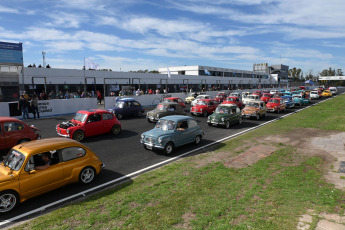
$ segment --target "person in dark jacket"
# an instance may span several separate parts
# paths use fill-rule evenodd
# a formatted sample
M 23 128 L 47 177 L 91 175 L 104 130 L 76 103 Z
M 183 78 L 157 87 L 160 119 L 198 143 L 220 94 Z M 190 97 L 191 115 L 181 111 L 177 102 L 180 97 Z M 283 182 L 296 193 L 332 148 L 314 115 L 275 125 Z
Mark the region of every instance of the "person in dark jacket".
M 24 95 L 21 95 L 19 100 L 18 103 L 18 110 L 20 110 L 22 112 L 23 120 L 28 119 L 30 119 L 28 112 L 29 103 L 27 99 L 23 97 L 25 96 Z

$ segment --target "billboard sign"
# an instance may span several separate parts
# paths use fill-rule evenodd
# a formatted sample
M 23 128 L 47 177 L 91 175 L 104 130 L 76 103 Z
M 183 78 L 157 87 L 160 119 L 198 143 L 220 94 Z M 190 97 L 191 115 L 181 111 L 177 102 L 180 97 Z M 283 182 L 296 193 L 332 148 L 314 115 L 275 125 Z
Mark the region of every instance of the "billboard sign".
M 0 64 L 7 65 L 18 65 L 22 66 L 23 64 L 23 60 L 22 43 L 14 43 L 0 42 Z

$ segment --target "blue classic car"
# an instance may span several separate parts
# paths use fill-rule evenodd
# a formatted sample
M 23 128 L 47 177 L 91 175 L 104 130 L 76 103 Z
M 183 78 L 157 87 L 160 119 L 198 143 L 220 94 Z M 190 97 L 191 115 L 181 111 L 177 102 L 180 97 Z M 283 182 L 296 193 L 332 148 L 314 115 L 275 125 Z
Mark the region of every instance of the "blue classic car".
M 290 108 L 294 107 L 295 103 L 291 96 L 286 95 L 281 97 L 284 101 L 286 104 L 286 108 Z
M 195 144 L 199 144 L 204 133 L 197 123 L 197 121 L 193 118 L 188 116 L 178 115 L 174 115 L 172 116 L 167 116 L 160 119 L 157 123 L 154 129 L 148 131 L 141 134 L 141 138 L 140 142 L 143 144 L 144 148 L 150 150 L 154 149 L 163 150 L 166 155 L 171 154 L 176 147 L 190 143 L 194 142 Z
M 300 106 L 305 105 L 310 103 L 310 100 L 308 98 L 304 98 L 302 95 L 294 95 L 293 98 L 295 106 L 297 104 Z
M 116 115 L 119 120 L 123 118 L 123 117 L 136 116 L 140 117 L 144 113 L 144 109 L 139 102 L 131 98 L 123 98 L 121 99 L 117 100 L 115 105 L 112 109 L 108 109 L 106 110 Z

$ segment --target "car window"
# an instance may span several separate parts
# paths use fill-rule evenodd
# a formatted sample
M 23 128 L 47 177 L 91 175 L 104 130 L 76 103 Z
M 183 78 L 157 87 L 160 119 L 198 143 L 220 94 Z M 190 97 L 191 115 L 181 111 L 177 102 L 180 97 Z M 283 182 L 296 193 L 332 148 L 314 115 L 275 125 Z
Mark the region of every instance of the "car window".
M 198 125 L 196 121 L 194 120 L 188 120 L 188 126 L 189 128 L 193 128 L 198 127 Z
M 177 123 L 176 130 L 184 131 L 184 130 L 188 129 L 188 121 L 181 121 Z
M 131 103 L 133 103 L 133 106 L 140 106 L 140 103 L 139 103 L 135 101 Z
M 62 161 L 67 161 L 71 160 L 85 156 L 86 152 L 85 149 L 84 149 L 80 147 L 71 147 L 67 148 L 61 149 L 61 153 Z
M 113 115 L 111 114 L 106 113 L 102 114 L 103 121 L 104 120 L 108 120 L 113 119 Z
M 178 99 L 178 102 L 181 103 L 183 102 L 182 99 Z
M 96 122 L 101 121 L 101 115 L 99 114 L 92 114 L 94 115 L 90 115 L 88 119 L 88 122 Z
M 232 114 L 236 114 L 236 108 L 233 108 L 231 111 Z
M 4 124 L 4 128 L 5 132 L 9 132 L 14 131 L 22 130 L 24 129 L 24 125 L 21 124 L 16 122 L 7 122 L 5 123 Z

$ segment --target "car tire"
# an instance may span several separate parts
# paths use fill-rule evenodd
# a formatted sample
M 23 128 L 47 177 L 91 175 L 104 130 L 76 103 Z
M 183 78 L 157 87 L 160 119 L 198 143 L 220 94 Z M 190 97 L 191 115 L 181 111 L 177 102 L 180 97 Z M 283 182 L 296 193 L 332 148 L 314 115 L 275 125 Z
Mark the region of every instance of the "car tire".
M 137 115 L 139 117 L 141 117 L 143 113 L 140 111 L 139 111 Z
M 203 117 L 208 117 L 208 112 L 206 111 L 203 112 Z
M 226 121 L 225 126 L 226 129 L 229 129 L 230 127 L 230 122 L 228 121 Z
M 123 115 L 120 113 L 117 114 L 117 119 L 119 120 L 123 119 Z
M 82 130 L 79 130 L 75 131 L 73 135 L 73 139 L 77 141 L 82 141 L 84 139 L 85 135 L 83 131 Z
M 86 167 L 82 169 L 79 175 L 79 182 L 83 184 L 88 184 L 92 182 L 95 178 L 96 174 L 95 169 L 92 167 Z
M 201 136 L 199 135 L 195 137 L 195 143 L 196 145 L 200 144 L 201 140 Z
M 7 213 L 11 211 L 16 208 L 16 206 L 20 203 L 19 199 L 19 195 L 14 191 L 10 190 L 7 190 L 0 192 L 0 213 Z
M 170 155 L 173 151 L 174 150 L 174 146 L 172 142 L 168 142 L 165 146 L 164 148 L 164 152 L 166 155 Z
M 114 135 L 115 135 L 119 134 L 121 130 L 121 126 L 116 124 L 116 125 L 113 126 L 111 130 Z
M 243 119 L 243 118 L 241 116 L 238 122 L 241 126 Z

